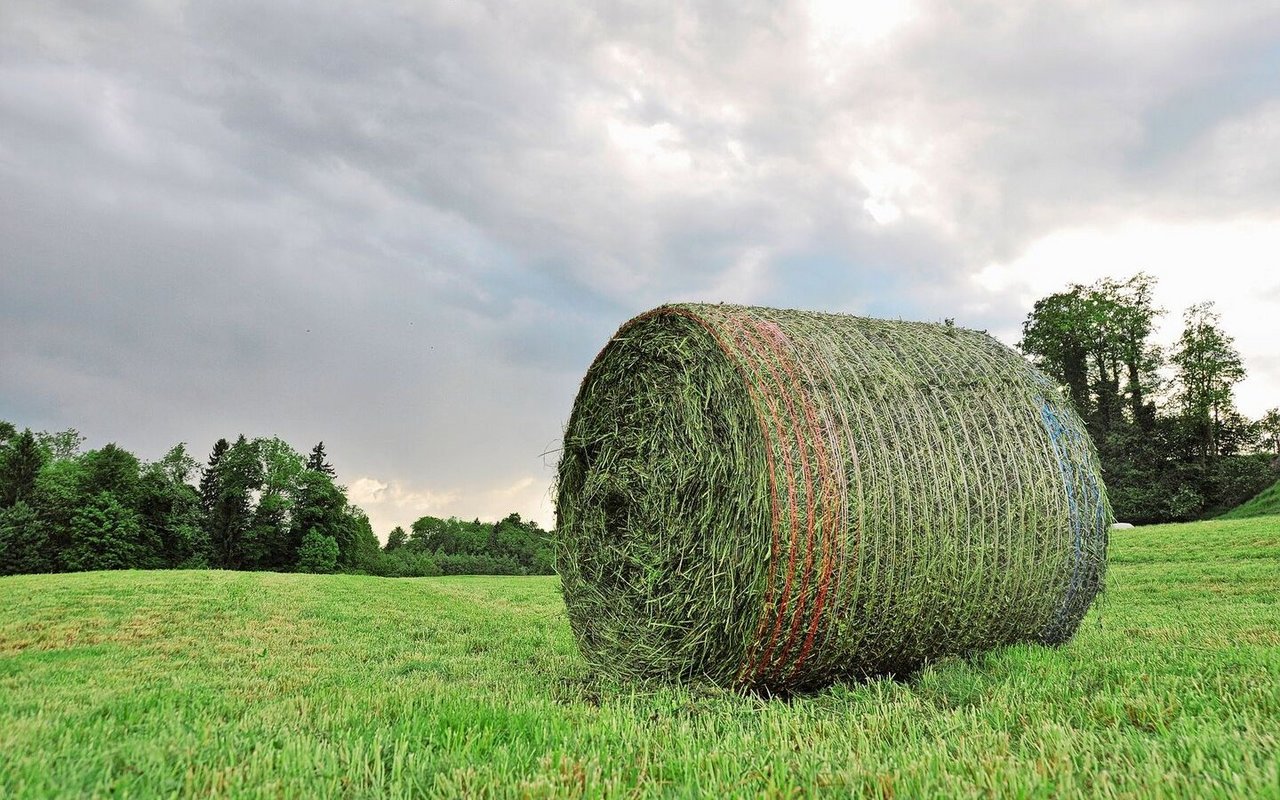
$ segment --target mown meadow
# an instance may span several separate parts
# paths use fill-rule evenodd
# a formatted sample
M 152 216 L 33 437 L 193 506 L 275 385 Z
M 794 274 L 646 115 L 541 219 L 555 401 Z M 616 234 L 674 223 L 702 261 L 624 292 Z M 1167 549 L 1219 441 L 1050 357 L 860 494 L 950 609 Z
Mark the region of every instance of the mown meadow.
M 1280 797 L 1280 516 L 1117 530 L 1106 593 L 1073 642 L 1059 649 L 1019 645 L 969 659 L 946 659 L 911 677 L 841 684 L 812 695 L 773 700 L 698 686 L 677 688 L 622 685 L 588 674 L 572 640 L 555 577 L 393 578 L 206 571 L 104 572 L 0 577 L 0 796 L 475 797 L 792 796 L 953 797 Z

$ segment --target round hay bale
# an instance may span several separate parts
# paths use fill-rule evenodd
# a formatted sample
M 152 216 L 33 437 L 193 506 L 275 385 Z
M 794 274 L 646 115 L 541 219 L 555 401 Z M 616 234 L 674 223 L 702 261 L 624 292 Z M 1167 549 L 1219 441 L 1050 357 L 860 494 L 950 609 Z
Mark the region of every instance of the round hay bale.
M 1110 512 L 1093 447 L 1081 421 L 1058 390 L 1019 355 L 984 333 L 941 325 L 740 306 L 684 304 L 659 307 L 624 324 L 595 360 L 583 380 L 565 435 L 557 488 L 557 563 L 572 629 L 587 660 L 601 670 L 628 678 L 703 679 L 730 686 L 786 692 L 864 675 L 907 672 L 930 660 L 1026 640 L 1060 644 L 1071 636 L 1102 585 Z

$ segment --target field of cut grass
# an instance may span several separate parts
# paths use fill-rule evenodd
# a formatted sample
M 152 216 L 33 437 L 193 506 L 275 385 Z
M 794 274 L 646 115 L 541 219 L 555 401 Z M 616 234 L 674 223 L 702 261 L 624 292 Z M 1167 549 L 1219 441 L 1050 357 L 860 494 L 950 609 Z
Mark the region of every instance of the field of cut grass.
M 554 578 L 393 579 L 211 572 L 127 572 L 0 578 L 0 797 L 213 795 L 245 797 L 842 796 L 905 797 L 1280 797 L 1280 517 L 1143 528 L 1115 534 L 1108 594 L 1072 643 L 1059 649 L 1019 645 L 972 659 L 940 661 L 908 680 L 851 683 L 783 702 L 700 688 L 621 687 L 588 674 L 575 649 Z
M 1223 515 L 1221 519 L 1240 519 L 1270 515 L 1280 515 L 1280 481 L 1277 482 L 1254 497 Z

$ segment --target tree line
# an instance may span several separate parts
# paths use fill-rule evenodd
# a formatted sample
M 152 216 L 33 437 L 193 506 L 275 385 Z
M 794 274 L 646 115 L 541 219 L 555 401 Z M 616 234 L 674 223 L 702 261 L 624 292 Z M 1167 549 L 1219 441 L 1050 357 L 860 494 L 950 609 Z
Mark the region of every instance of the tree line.
M 453 517 L 448 519 L 424 516 L 415 521 L 408 532 L 398 526 L 391 531 L 384 549 L 386 561 L 396 569 L 398 574 L 411 575 L 491 574 L 510 575 L 554 573 L 552 535 L 533 522 L 523 520 L 517 512 L 492 525 L 475 519 L 469 523 Z
M 393 534 L 383 550 L 366 514 L 349 501 L 320 442 L 305 457 L 278 437 L 217 441 L 202 466 L 178 443 L 156 462 L 146 462 L 115 444 L 81 453 L 84 437 L 75 430 L 32 433 L 0 420 L 0 574 L 119 569 L 203 568 L 313 572 L 341 572 L 404 576 L 472 573 L 523 574 L 550 571 L 550 535 L 514 514 L 495 524 L 424 518 L 413 524 L 413 535 Z
M 1184 310 L 1182 333 L 1171 349 L 1153 343 L 1156 322 L 1166 312 L 1153 304 L 1154 278 L 1142 272 L 1126 280 L 1104 279 L 1090 285 L 1074 285 L 1037 301 L 1023 323 L 1020 350 L 1061 386 L 1084 421 L 1098 449 L 1106 486 L 1118 519 L 1135 523 L 1183 521 L 1216 516 L 1249 499 L 1280 478 L 1280 409 L 1273 408 L 1257 420 L 1248 419 L 1235 408 L 1234 388 L 1246 375 L 1244 364 L 1212 303 L 1199 303 Z

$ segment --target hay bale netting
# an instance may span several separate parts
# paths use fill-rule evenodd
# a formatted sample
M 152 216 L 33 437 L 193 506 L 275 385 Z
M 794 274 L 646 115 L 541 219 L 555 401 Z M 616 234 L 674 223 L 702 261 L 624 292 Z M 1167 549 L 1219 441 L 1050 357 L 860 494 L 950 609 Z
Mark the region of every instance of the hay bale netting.
M 842 678 L 910 670 L 931 659 L 1022 641 L 1061 643 L 1071 636 L 1102 585 L 1110 511 L 1090 438 L 1058 390 L 1014 352 L 984 333 L 940 325 L 725 305 L 668 305 L 625 323 L 588 369 L 567 427 L 558 478 L 558 564 L 570 621 L 585 658 L 599 669 L 629 678 L 706 679 L 725 685 L 780 690 L 817 686 Z

